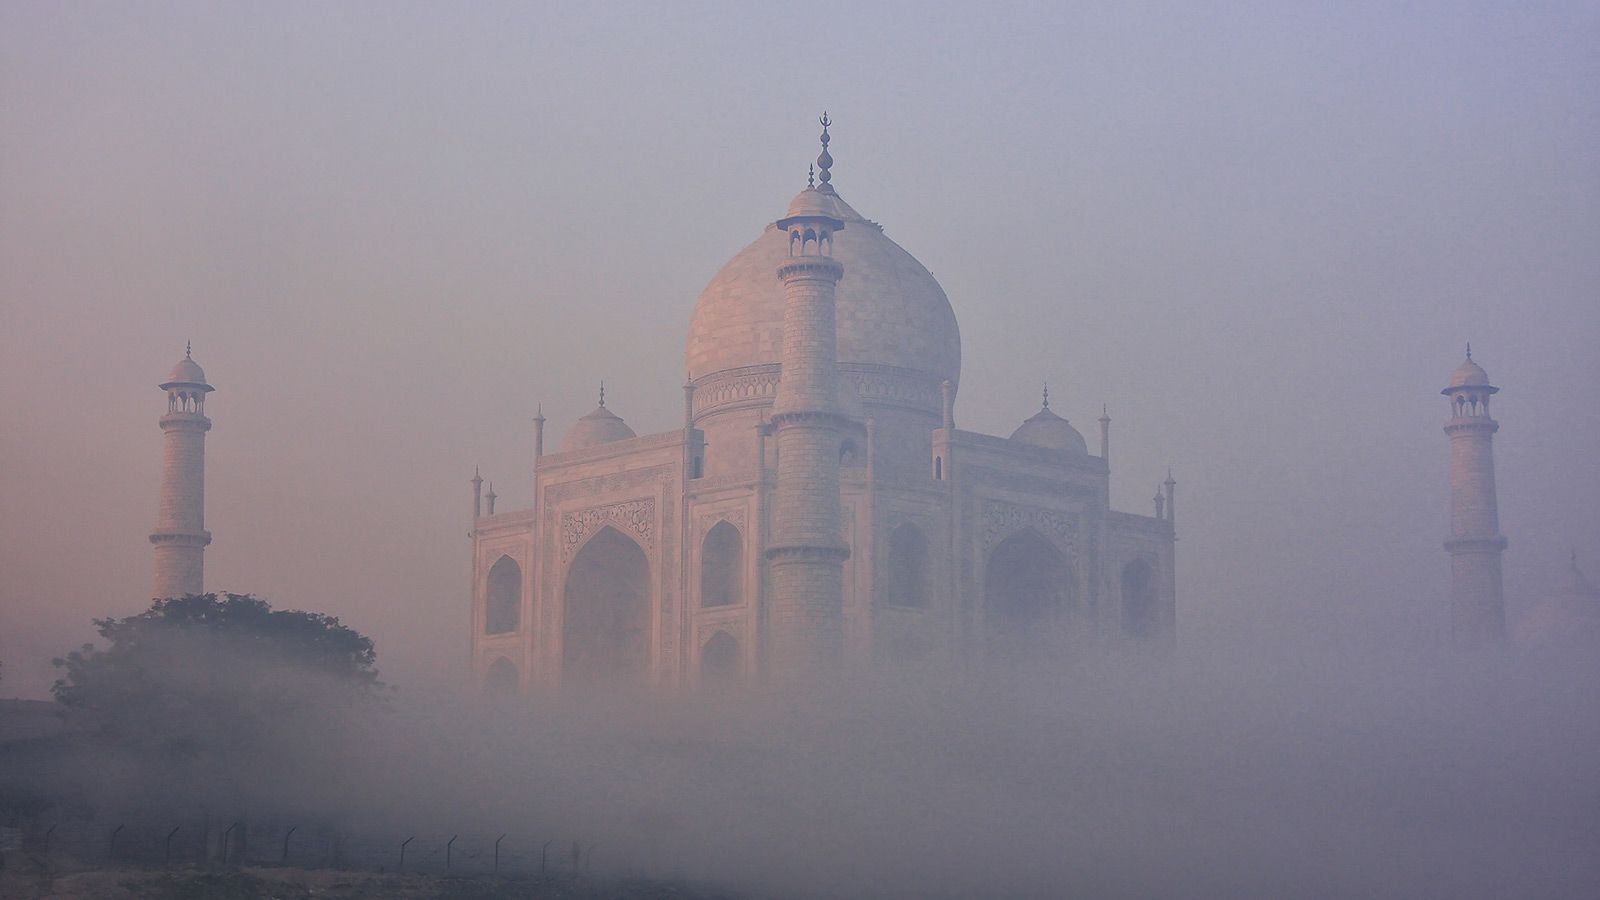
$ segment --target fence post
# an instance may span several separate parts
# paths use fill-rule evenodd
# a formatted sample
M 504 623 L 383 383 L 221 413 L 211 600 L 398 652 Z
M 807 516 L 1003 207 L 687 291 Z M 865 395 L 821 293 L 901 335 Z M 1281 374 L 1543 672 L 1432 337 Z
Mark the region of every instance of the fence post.
M 109 838 L 108 855 L 109 859 L 115 861 L 115 851 L 116 841 L 119 834 L 124 828 L 124 824 L 119 824 L 111 833 Z
M 446 850 L 446 871 L 449 872 L 452 867 L 452 852 L 453 844 L 457 839 L 458 835 L 454 835 L 447 841 Z
M 411 836 L 400 844 L 400 854 L 399 863 L 397 868 L 397 872 L 403 872 L 406 849 L 407 845 L 415 839 L 415 836 Z
M 298 826 L 291 826 L 286 833 L 283 841 L 281 861 L 280 862 L 281 865 L 287 865 L 289 854 L 289 842 L 290 838 L 295 832 Z
M 545 842 L 541 850 L 540 874 L 541 878 L 545 875 L 546 869 L 546 858 L 548 847 L 554 842 L 554 838 Z
M 494 874 L 498 874 L 499 857 L 500 845 L 506 834 L 501 834 L 494 843 L 494 855 L 493 870 Z
M 48 861 L 51 838 L 58 824 L 54 822 L 46 831 L 43 837 L 43 843 L 42 856 Z
M 163 864 L 166 865 L 170 864 L 170 851 L 171 841 L 181 828 L 181 824 L 172 829 L 167 835 L 164 842 L 164 855 Z

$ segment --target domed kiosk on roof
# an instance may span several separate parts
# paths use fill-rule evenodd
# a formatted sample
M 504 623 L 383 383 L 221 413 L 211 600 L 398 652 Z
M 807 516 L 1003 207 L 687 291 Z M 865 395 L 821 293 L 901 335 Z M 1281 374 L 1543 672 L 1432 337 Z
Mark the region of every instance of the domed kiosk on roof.
M 482 685 L 533 689 L 562 683 L 707 686 L 731 679 L 803 680 L 898 663 L 943 664 L 960 671 L 1063 653 L 1098 638 L 1169 642 L 1176 631 L 1172 481 L 1163 482 L 1163 505 L 1152 517 L 1109 509 L 1109 415 L 1100 418 L 1100 455 L 1091 455 L 1082 434 L 1047 404 L 1007 438 L 958 429 L 954 415 L 962 363 L 960 334 L 950 300 L 925 266 L 843 199 L 834 187 L 827 116 L 823 116 L 822 151 L 807 185 L 713 276 L 689 312 L 681 428 L 639 436 L 602 403 L 568 430 L 557 453 L 544 455 L 544 416 L 535 416 L 534 498 L 525 509 L 474 517 L 473 670 Z M 482 510 L 481 480 L 473 479 L 474 510 Z
M 1524 648 L 1551 651 L 1578 651 L 1588 653 L 1600 652 L 1600 591 L 1586 577 L 1579 567 L 1574 549 L 1565 570 L 1552 591 L 1531 606 L 1517 621 L 1515 631 L 1516 642 Z
M 1083 435 L 1066 420 L 1049 409 L 1049 388 L 1045 388 L 1042 408 L 1013 432 L 1010 439 L 1028 445 L 1070 453 L 1087 455 L 1087 445 Z
M 636 437 L 635 432 L 625 421 L 610 411 L 605 405 L 604 389 L 602 386 L 599 404 L 595 409 L 574 423 L 563 439 L 560 450 L 564 453 L 590 448 L 598 445 Z

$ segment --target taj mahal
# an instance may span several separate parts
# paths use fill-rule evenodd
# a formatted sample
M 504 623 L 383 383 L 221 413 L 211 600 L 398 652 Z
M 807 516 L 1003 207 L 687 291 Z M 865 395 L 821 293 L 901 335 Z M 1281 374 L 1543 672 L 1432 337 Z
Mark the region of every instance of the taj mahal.
M 471 672 L 478 688 L 494 695 L 580 685 L 686 688 L 743 682 L 796 680 L 910 665 L 967 670 L 1064 657 L 1093 644 L 1167 646 L 1177 636 L 1175 480 L 1166 472 L 1147 515 L 1110 509 L 1111 419 L 1102 407 L 1095 455 L 1080 430 L 1050 408 L 1047 387 L 1040 408 L 1005 438 L 957 428 L 962 345 L 953 306 L 928 269 L 846 202 L 832 184 L 829 119 L 822 117 L 821 152 L 804 189 L 709 281 L 689 317 L 681 429 L 640 436 L 605 401 L 566 429 L 553 452 L 545 452 L 545 418 L 534 417 L 533 504 L 502 512 L 479 474 L 472 478 Z M 1450 450 L 1449 631 L 1458 645 L 1600 646 L 1600 591 L 1578 571 L 1576 553 L 1558 588 L 1507 627 L 1492 443 L 1500 425 L 1488 414 L 1495 387 L 1469 348 L 1444 389 Z M 160 385 L 167 398 L 152 597 L 174 597 L 203 591 L 205 438 L 211 427 L 206 374 L 187 351 Z
M 809 184 L 712 278 L 694 306 L 688 330 L 682 428 L 638 436 L 606 401 L 567 428 L 552 453 L 544 451 L 544 417 L 535 418 L 534 501 L 529 509 L 501 510 L 473 479 L 472 655 L 474 675 L 491 691 L 537 688 L 571 681 L 681 685 L 857 671 L 892 662 L 977 667 L 1003 659 L 1065 653 L 1088 641 L 1170 641 L 1176 629 L 1174 483 L 1169 474 L 1147 516 L 1109 508 L 1110 418 L 1100 417 L 1098 456 L 1075 426 L 1044 404 L 1007 437 L 957 428 L 962 343 L 952 304 L 926 267 L 846 202 L 833 185 L 826 116 L 820 155 Z

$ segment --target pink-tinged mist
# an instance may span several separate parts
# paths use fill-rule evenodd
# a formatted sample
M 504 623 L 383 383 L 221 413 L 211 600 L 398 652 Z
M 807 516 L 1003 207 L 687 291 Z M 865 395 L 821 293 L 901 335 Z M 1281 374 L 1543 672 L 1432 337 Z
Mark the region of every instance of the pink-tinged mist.
M 1022 806 L 1023 819 L 1073 801 L 981 769 L 939 728 L 984 729 L 991 740 L 1031 715 L 1001 772 L 1039 775 L 1034 758 L 1083 741 L 1066 783 L 1102 784 L 1087 804 L 1107 829 L 1030 830 L 1009 870 L 1020 893 L 1090 869 L 1097 848 L 1150 842 L 1150 858 L 1201 867 L 1239 844 L 1189 839 L 1235 826 L 1255 855 L 1278 863 L 1255 884 L 1367 887 L 1360 864 L 1442 889 L 1496 887 L 1481 870 L 1538 872 L 1553 896 L 1600 878 L 1568 851 L 1596 833 L 1593 698 L 1539 679 L 1589 671 L 1509 669 L 1477 708 L 1471 674 L 1340 667 L 1342 657 L 1427 658 L 1447 635 L 1447 407 L 1439 393 L 1467 343 L 1502 391 L 1494 399 L 1507 612 L 1514 622 L 1561 580 L 1570 552 L 1600 581 L 1600 12 L 1593 4 L 0 5 L 0 695 L 43 697 L 55 675 L 49 660 L 93 637 L 92 618 L 133 614 L 148 605 L 166 398 L 155 388 L 189 341 L 216 390 L 206 401 L 206 586 L 324 612 L 372 637 L 385 679 L 415 696 L 447 695 L 463 683 L 468 659 L 470 479 L 476 465 L 513 510 L 531 495 L 532 417 L 542 401 L 550 442 L 591 407 L 600 381 L 609 406 L 643 434 L 677 427 L 694 297 L 723 262 L 783 212 L 815 154 L 815 115 L 833 114 L 834 184 L 935 273 L 955 307 L 964 343 L 957 409 L 962 428 L 1006 435 L 1034 409 L 1048 379 L 1053 408 L 1085 429 L 1109 402 L 1113 431 L 1112 506 L 1142 512 L 1170 465 L 1183 498 L 1178 522 L 1178 659 L 1196 681 L 1162 684 L 1159 669 L 1109 697 L 1160 708 L 1126 720 L 1122 708 L 1077 685 L 1061 693 L 1021 691 L 1017 708 L 960 699 L 877 732 L 943 749 L 898 776 L 849 738 L 871 705 L 819 713 L 799 783 L 825 785 L 856 821 L 835 838 L 930 822 L 908 845 L 829 848 L 843 879 L 873 860 L 894 885 L 925 886 L 935 856 L 963 831 L 908 799 L 930 766 L 945 809 L 973 805 L 982 826 Z M 669 847 L 685 865 L 751 884 L 821 885 L 789 858 L 726 868 Z M 577 721 L 569 741 L 534 745 L 563 784 L 584 783 L 567 765 L 612 733 Z M 1121 888 L 1184 884 L 1134 855 L 1094 873 Z M 773 749 L 759 718 L 707 725 L 733 745 Z M 695 761 L 651 783 L 677 802 L 707 783 Z M 1283 856 L 1332 834 L 1357 836 L 1296 870 Z M 1420 823 L 1444 824 L 1400 860 L 1393 851 Z M 843 782 L 818 759 L 869 755 Z M 648 739 L 678 740 L 679 723 L 645 722 Z M 535 739 L 506 723 L 487 747 Z M 1073 842 L 1067 870 L 1035 863 Z

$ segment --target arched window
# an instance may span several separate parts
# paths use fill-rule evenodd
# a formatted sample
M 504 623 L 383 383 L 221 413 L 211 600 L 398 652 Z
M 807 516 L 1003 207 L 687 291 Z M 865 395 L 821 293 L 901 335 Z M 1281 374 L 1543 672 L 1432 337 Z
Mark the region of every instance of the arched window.
M 1145 559 L 1137 559 L 1124 566 L 1121 575 L 1122 622 L 1124 632 L 1128 637 L 1141 638 L 1156 637 L 1160 631 L 1159 610 L 1152 567 Z
M 743 567 L 742 560 L 743 541 L 739 530 L 727 521 L 721 521 L 708 532 L 702 546 L 701 561 L 701 605 L 706 608 L 732 605 L 742 602 Z
M 489 667 L 485 674 L 484 685 L 485 694 L 491 697 L 503 697 L 513 695 L 519 690 L 517 667 L 504 657 L 499 657 Z
M 922 607 L 928 605 L 929 565 L 929 555 L 927 541 L 920 530 L 916 526 L 906 523 L 895 528 L 890 536 L 889 555 L 889 580 L 888 603 L 895 606 Z
M 1071 566 L 1061 551 L 1036 531 L 1030 529 L 1011 535 L 991 552 L 986 565 L 984 619 L 991 650 L 1001 656 L 1038 651 L 1049 652 L 1060 647 L 1076 608 L 1076 582 Z
M 701 680 L 703 684 L 714 685 L 728 684 L 736 679 L 740 670 L 739 647 L 737 639 L 725 631 L 718 630 L 702 647 L 700 657 Z
M 496 634 L 516 631 L 519 624 L 522 593 L 522 574 L 517 563 L 508 556 L 501 556 L 490 569 L 487 581 L 484 633 Z
M 641 682 L 648 676 L 651 654 L 650 565 L 645 552 L 635 541 L 610 526 L 603 528 L 583 546 L 569 567 L 563 597 L 562 659 L 564 673 L 583 683 L 616 683 Z

